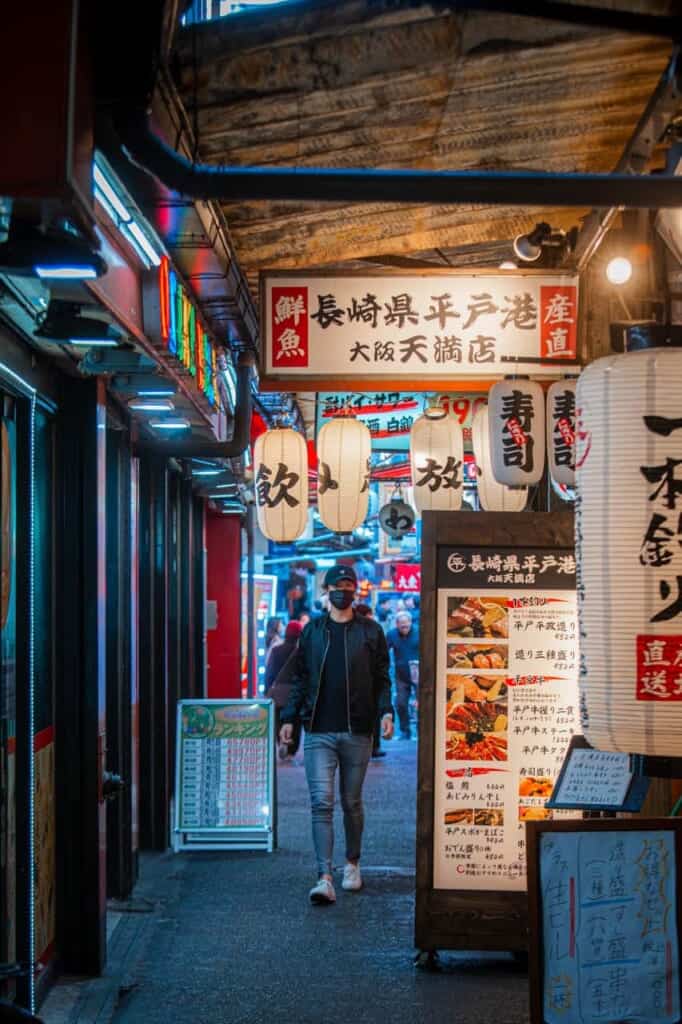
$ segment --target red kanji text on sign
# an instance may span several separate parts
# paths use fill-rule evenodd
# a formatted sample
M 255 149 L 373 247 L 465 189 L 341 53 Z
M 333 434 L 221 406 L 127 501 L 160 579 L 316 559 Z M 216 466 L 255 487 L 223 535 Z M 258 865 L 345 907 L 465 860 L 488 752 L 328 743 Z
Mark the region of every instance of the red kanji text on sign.
M 636 699 L 644 701 L 656 701 L 677 702 L 682 701 L 682 635 L 637 635 L 637 666 Z
M 541 358 L 575 360 L 577 347 L 577 290 L 575 286 L 544 286 L 540 286 L 540 310 Z
M 300 286 L 292 287 L 280 287 L 272 287 L 271 293 L 272 361 L 275 367 L 307 367 L 309 355 L 308 330 L 308 288 Z

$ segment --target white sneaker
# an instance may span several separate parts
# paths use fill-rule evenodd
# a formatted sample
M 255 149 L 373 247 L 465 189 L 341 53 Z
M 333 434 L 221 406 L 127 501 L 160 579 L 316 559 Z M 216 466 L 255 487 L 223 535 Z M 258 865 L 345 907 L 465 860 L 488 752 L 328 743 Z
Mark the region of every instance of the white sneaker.
M 343 873 L 342 889 L 356 892 L 361 889 L 363 885 L 359 864 L 346 863 Z
M 315 886 L 311 889 L 309 894 L 310 902 L 314 904 L 330 904 L 336 902 L 336 896 L 333 884 L 328 879 L 320 878 Z

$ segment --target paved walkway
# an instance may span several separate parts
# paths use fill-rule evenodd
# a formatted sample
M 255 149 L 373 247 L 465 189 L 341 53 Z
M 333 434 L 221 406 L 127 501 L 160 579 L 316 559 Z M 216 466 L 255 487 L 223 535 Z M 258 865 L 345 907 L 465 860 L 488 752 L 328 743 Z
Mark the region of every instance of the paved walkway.
M 162 910 L 150 920 L 145 952 L 114 1017 L 115 1024 L 256 1024 L 279 1021 L 289 1024 L 449 1024 L 524 1024 L 527 1020 L 527 976 L 506 956 L 443 954 L 443 970 L 437 974 L 422 973 L 413 967 L 413 921 L 416 743 L 392 742 L 386 758 L 371 763 L 365 788 L 367 819 L 362 869 L 367 887 L 360 893 L 344 893 L 339 886 L 336 906 L 311 907 L 306 896 L 314 877 L 307 792 L 302 765 L 280 767 L 280 849 L 275 853 L 196 854 L 162 858 L 144 872 L 139 896 L 162 901 Z M 339 827 L 334 861 L 343 864 L 343 847 Z

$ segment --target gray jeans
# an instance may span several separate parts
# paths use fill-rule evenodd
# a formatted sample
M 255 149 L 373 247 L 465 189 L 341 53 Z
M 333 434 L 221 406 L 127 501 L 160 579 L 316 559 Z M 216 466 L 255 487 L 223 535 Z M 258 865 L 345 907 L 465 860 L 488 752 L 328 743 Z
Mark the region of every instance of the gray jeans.
M 338 733 L 306 733 L 304 744 L 304 759 L 306 776 L 311 798 L 313 839 L 319 875 L 332 873 L 334 781 L 337 764 L 339 769 L 341 803 L 343 810 L 347 860 L 356 861 L 360 856 L 364 817 L 362 801 L 362 788 L 372 748 L 372 737 L 342 732 Z

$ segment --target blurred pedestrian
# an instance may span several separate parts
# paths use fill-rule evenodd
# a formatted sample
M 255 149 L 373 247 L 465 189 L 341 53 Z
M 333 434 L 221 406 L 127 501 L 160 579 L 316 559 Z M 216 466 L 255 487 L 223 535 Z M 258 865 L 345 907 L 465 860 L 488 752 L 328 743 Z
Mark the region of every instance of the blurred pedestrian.
M 332 875 L 334 784 L 338 766 L 346 845 L 346 862 L 343 874 L 342 889 L 355 891 L 363 887 L 359 864 L 364 820 L 362 788 L 372 748 L 372 735 L 377 712 L 381 713 L 383 738 L 390 739 L 393 733 L 393 711 L 390 701 L 389 657 L 383 632 L 375 621 L 355 614 L 352 607 L 357 587 L 357 576 L 351 567 L 340 565 L 328 570 L 324 585 L 331 605 L 329 614 L 308 624 L 301 637 L 289 704 L 282 713 L 281 741 L 287 743 L 291 740 L 294 722 L 301 721 L 305 727 L 304 755 L 306 775 L 311 798 L 313 838 L 318 868 L 318 881 L 308 896 L 314 904 L 330 904 L 336 901 Z
M 407 611 L 400 611 L 396 614 L 395 627 L 389 631 L 386 638 L 389 650 L 393 652 L 396 695 L 396 707 L 400 728 L 400 739 L 411 740 L 411 728 L 409 714 L 409 703 L 413 687 L 416 692 L 416 684 L 413 676 L 414 666 L 418 666 L 419 654 L 419 641 L 417 631 L 414 627 L 411 614 Z
M 272 650 L 283 642 L 283 623 L 281 617 L 274 616 L 267 619 L 265 635 L 265 666 L 267 667 Z
M 291 620 L 286 627 L 283 642 L 272 648 L 265 674 L 265 696 L 273 700 L 275 705 L 275 736 L 279 737 L 281 712 L 286 706 L 289 700 L 298 644 L 303 627 L 299 621 Z M 291 741 L 287 743 L 278 743 L 278 752 L 280 759 L 284 761 L 295 756 L 299 748 L 301 732 L 300 723 L 294 723 Z

